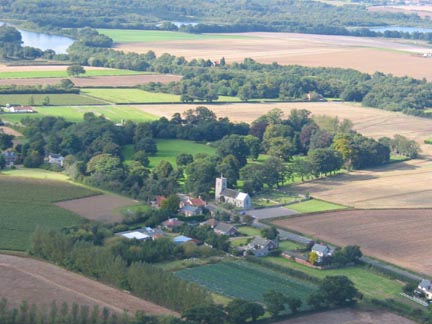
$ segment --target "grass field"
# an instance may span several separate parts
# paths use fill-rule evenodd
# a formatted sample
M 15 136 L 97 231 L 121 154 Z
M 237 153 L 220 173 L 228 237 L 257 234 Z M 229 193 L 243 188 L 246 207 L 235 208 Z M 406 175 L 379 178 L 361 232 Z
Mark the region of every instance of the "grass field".
M 53 202 L 93 195 L 96 193 L 87 189 L 69 184 L 64 182 L 56 181 L 29 179 L 0 175 L 0 249 L 19 250 L 27 250 L 30 246 L 31 240 L 31 236 L 36 226 L 40 226 L 44 228 L 58 229 L 67 226 L 75 225 L 81 221 L 79 216 L 63 209 L 55 206 Z
M 169 162 L 174 166 L 176 166 L 176 157 L 182 153 L 186 153 L 194 155 L 198 153 L 205 153 L 211 155 L 215 154 L 215 148 L 202 144 L 196 143 L 192 141 L 182 140 L 171 140 L 157 139 L 157 145 L 158 151 L 156 156 L 149 157 L 150 163 L 150 167 L 154 167 L 160 163 L 160 161 L 165 160 Z M 124 156 L 126 161 L 131 160 L 134 150 L 133 145 L 127 145 L 122 148 L 123 157 Z
M 63 71 L 59 70 L 55 70 L 39 71 L 41 70 L 33 71 L 26 71 L 4 72 L 0 72 L 0 79 L 12 79 L 43 78 L 70 78 L 66 70 L 66 66 Z M 127 70 L 117 69 L 98 69 L 96 70 L 86 70 L 85 74 L 81 75 L 81 77 L 100 76 L 116 76 L 129 75 L 144 74 L 144 72 L 139 72 Z
M 346 209 L 348 207 L 341 205 L 332 203 L 320 200 L 315 199 L 311 199 L 306 201 L 294 204 L 288 205 L 287 208 L 302 213 L 320 212 L 325 211 L 342 209 Z
M 200 34 L 194 34 L 178 32 L 168 31 L 160 31 L 138 30 L 107 29 L 98 29 L 99 33 L 106 35 L 113 39 L 116 43 L 123 42 L 147 42 L 170 41 L 195 40 L 222 39 L 233 39 L 252 38 L 247 36 L 231 35 Z
M 362 266 L 348 267 L 341 269 L 330 269 L 325 271 L 311 268 L 282 257 L 265 257 L 266 260 L 279 265 L 304 272 L 312 276 L 323 279 L 325 276 L 344 275 L 351 279 L 355 285 L 366 297 L 383 299 L 390 298 L 397 298 L 402 289 L 403 285 L 400 281 L 394 280 L 374 273 Z
M 0 95 L 0 105 L 12 104 L 17 105 L 21 105 L 42 106 L 45 98 L 49 96 L 49 105 L 53 106 L 72 105 L 95 105 L 106 104 L 103 101 L 93 98 L 76 94 L 6 94 L 4 95 Z M 33 97 L 33 103 L 31 102 Z
M 114 103 L 120 104 L 127 103 L 169 103 L 173 102 L 177 103 L 180 102 L 180 96 L 178 95 L 163 93 L 158 93 L 150 92 L 134 88 L 113 89 L 101 88 L 86 88 L 81 89 L 81 93 L 85 94 L 89 96 Z M 224 96 L 220 96 L 216 102 L 240 102 L 241 100 L 237 97 Z
M 238 231 L 242 234 L 249 236 L 260 236 L 261 234 L 260 230 L 256 228 L 248 226 L 240 226 L 239 228 L 238 226 Z
M 19 123 L 24 117 L 36 118 L 40 118 L 44 116 L 51 116 L 62 117 L 69 121 L 76 122 L 82 121 L 85 113 L 92 112 L 96 115 L 103 115 L 110 120 L 116 123 L 120 122 L 123 118 L 125 121 L 130 120 L 138 122 L 151 121 L 159 118 L 149 113 L 144 112 L 134 107 L 124 106 L 81 106 L 77 107 L 57 106 L 55 107 L 37 107 L 37 113 L 17 114 L 6 114 L 0 115 L 0 118 L 12 123 Z
M 206 287 L 210 290 L 226 296 L 253 301 L 262 302 L 262 294 L 270 290 L 279 291 L 288 296 L 294 296 L 303 300 L 303 309 L 307 308 L 306 299 L 316 288 L 311 284 L 268 269 L 264 267 L 243 261 L 238 262 L 225 262 L 197 267 L 176 272 L 176 275 L 186 280 L 192 281 Z
M 17 177 L 31 178 L 36 179 L 50 180 L 67 181 L 69 180 L 69 177 L 64 174 L 57 172 L 50 171 L 42 169 L 34 169 L 20 168 L 18 169 L 9 169 L 3 170 L 2 169 L 1 174 L 6 175 Z

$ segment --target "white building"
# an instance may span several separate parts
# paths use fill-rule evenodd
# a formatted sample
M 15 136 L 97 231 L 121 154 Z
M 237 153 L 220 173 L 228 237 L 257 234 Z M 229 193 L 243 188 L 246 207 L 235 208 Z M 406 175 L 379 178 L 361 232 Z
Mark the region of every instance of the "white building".
M 252 201 L 249 195 L 246 193 L 227 188 L 227 179 L 222 176 L 216 179 L 215 190 L 215 200 L 221 202 L 228 203 L 240 208 L 247 210 L 252 208 Z

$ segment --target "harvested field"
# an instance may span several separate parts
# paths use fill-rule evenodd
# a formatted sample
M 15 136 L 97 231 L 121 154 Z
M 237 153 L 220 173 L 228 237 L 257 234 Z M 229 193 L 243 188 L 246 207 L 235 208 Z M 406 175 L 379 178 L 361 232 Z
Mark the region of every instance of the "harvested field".
M 137 201 L 127 198 L 111 194 L 104 194 L 106 195 L 101 195 L 65 201 L 56 203 L 56 205 L 69 211 L 71 211 L 85 218 L 95 221 L 106 223 L 120 222 L 122 219 L 122 215 L 120 212 L 121 208 L 133 205 L 137 203 Z
M 378 311 L 359 311 L 351 309 L 339 309 L 320 313 L 303 316 L 286 321 L 275 323 L 278 324 L 313 324 L 317 323 L 324 324 L 400 324 L 414 324 L 415 322 L 397 315 L 388 312 Z
M 408 5 L 410 6 L 373 6 L 366 8 L 371 12 L 386 12 L 399 13 L 412 14 L 416 14 L 422 18 L 431 17 L 432 17 L 432 6 L 430 5 L 418 6 L 412 5 Z
M 432 81 L 432 67 L 430 60 L 413 54 L 422 54 L 431 51 L 426 43 L 396 39 L 355 37 L 347 36 L 313 35 L 290 33 L 269 33 L 256 32 L 239 34 L 250 38 L 228 39 L 221 40 L 213 39 L 192 40 L 125 43 L 115 45 L 118 50 L 142 53 L 152 50 L 158 55 L 168 53 L 178 56 L 183 56 L 187 59 L 201 58 L 219 61 L 224 56 L 227 62 L 242 61 L 246 56 L 263 63 L 296 64 L 310 66 L 319 66 L 351 68 L 364 72 L 371 73 L 378 71 L 399 76 L 407 75 L 417 78 L 426 78 Z
M 9 127 L 5 126 L 0 126 L 0 133 L 4 133 L 10 135 L 12 135 L 18 137 L 23 136 L 23 134 Z
M 10 65 L 0 64 L 0 72 L 22 72 L 43 71 L 64 71 L 66 70 L 68 66 L 66 65 L 19 65 L 13 66 L 15 65 Z M 85 67 L 86 70 L 107 70 L 107 68 L 101 67 Z
M 22 300 L 27 300 L 29 304 L 48 305 L 54 300 L 60 305 L 66 301 L 71 307 L 72 303 L 92 305 L 98 304 L 101 307 L 106 307 L 115 312 L 122 313 L 127 310 L 133 313 L 139 310 L 154 314 L 165 314 L 178 315 L 167 309 L 119 290 L 48 263 L 32 259 L 8 255 L 0 255 L 0 298 L 7 298 L 10 306 L 17 307 L 20 305 Z
M 411 161 L 396 163 L 377 168 L 370 170 L 360 170 L 349 173 L 307 182 L 292 187 L 296 192 L 303 193 L 309 192 L 311 196 L 324 200 L 357 208 L 432 208 L 432 162 L 423 160 L 411 160 Z
M 175 75 L 143 74 L 142 75 L 108 76 L 97 76 L 74 78 L 70 78 L 75 85 L 79 87 L 130 87 L 151 82 L 155 82 L 168 83 L 174 81 L 178 81 L 183 77 Z M 12 84 L 21 85 L 37 85 L 58 84 L 62 78 L 32 78 L 26 79 L 20 78 L 18 79 L 0 79 L 0 85 L 8 85 Z
M 430 231 L 432 224 L 432 210 L 424 209 L 384 209 L 382 210 L 352 210 L 312 214 L 275 221 L 274 224 L 300 232 L 335 244 L 339 246 L 354 245 L 359 245 L 365 254 L 408 269 L 421 273 L 432 275 L 432 262 L 430 258 L 425 257 L 429 253 L 432 242 Z
M 371 108 L 367 108 L 347 103 L 329 102 L 315 103 L 317 102 L 300 102 L 298 103 L 250 103 L 228 104 L 205 104 L 219 117 L 228 117 L 233 121 L 251 122 L 260 116 L 275 108 L 280 108 L 287 116 L 292 109 L 306 109 L 317 115 L 338 116 L 339 119 L 349 118 L 354 124 L 354 129 L 367 136 L 378 138 L 385 136 L 391 137 L 397 133 L 417 141 L 421 146 L 424 155 L 432 156 L 432 145 L 424 145 L 423 140 L 431 137 L 432 131 L 432 120 L 405 115 L 401 113 L 392 112 Z M 173 114 L 177 112 L 182 113 L 187 110 L 196 106 L 188 104 L 181 104 L 177 105 L 143 105 L 137 106 L 143 111 L 156 115 L 171 118 Z

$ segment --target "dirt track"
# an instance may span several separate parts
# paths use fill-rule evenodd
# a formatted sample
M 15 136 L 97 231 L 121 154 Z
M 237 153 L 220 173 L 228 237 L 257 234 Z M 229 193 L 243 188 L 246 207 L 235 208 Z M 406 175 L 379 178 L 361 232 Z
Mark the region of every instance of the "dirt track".
M 340 309 L 316 314 L 308 315 L 282 322 L 275 323 L 277 324 L 351 324 L 414 324 L 415 322 L 391 313 L 380 311 L 374 311 L 370 312 L 364 311 L 360 311 L 349 309 Z
M 372 73 L 379 71 L 400 76 L 408 75 L 417 78 L 426 78 L 432 81 L 432 67 L 431 60 L 413 55 L 431 52 L 431 48 L 426 43 L 405 40 L 393 39 L 322 35 L 314 35 L 290 33 L 265 33 L 256 32 L 239 34 L 248 38 L 200 40 L 135 43 L 127 43 L 119 44 L 115 47 L 120 50 L 142 53 L 152 50 L 158 55 L 167 53 L 178 56 L 183 56 L 187 59 L 200 58 L 215 60 L 219 60 L 224 56 L 227 62 L 241 61 L 246 57 L 250 57 L 262 63 L 296 64 L 310 66 L 319 66 L 353 68 L 363 72 Z
M 73 212 L 85 218 L 96 221 L 106 223 L 111 223 L 120 222 L 123 217 L 118 209 L 136 204 L 138 201 L 112 194 L 103 194 L 105 195 L 100 195 L 77 199 L 59 202 L 56 205 Z
M 139 310 L 154 314 L 169 314 L 176 315 L 176 313 L 152 303 L 136 297 L 111 287 L 48 263 L 32 259 L 6 255 L 0 255 L 0 298 L 7 298 L 10 305 L 15 307 L 19 305 L 22 300 L 27 300 L 29 304 L 48 305 L 54 300 L 59 304 L 66 302 L 70 305 L 73 303 L 92 305 L 96 304 L 102 307 L 108 307 L 112 311 L 122 313 L 124 309 L 133 313 Z
M 389 210 L 353 210 L 316 214 L 276 221 L 275 224 L 330 242 L 339 246 L 354 245 L 359 245 L 365 255 L 371 256 L 405 268 L 432 276 L 432 260 L 428 257 L 432 240 L 430 229 L 432 225 L 432 210 L 422 209 L 391 209 Z

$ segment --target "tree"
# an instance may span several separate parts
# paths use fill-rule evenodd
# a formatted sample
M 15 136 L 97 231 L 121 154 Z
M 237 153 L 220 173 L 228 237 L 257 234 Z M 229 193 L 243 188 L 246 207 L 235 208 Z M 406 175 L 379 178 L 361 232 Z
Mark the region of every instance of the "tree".
M 12 147 L 13 145 L 13 140 L 15 137 L 15 136 L 7 134 L 0 132 L 0 148 L 1 150 L 5 150 Z
M 179 208 L 180 198 L 175 194 L 171 194 L 165 199 L 161 202 L 161 209 L 164 210 L 165 210 L 173 214 L 176 213 Z
M 182 318 L 187 319 L 185 320 L 196 322 L 202 324 L 220 324 L 224 323 L 225 319 L 225 314 L 222 305 L 216 305 L 210 304 L 212 305 L 206 305 L 196 306 L 187 310 L 182 313 Z
M 76 85 L 69 79 L 62 79 L 60 82 L 60 86 L 65 89 L 70 89 L 74 87 Z
M 264 310 L 262 306 L 256 303 L 251 302 L 239 299 L 234 299 L 228 303 L 225 309 L 228 315 L 228 320 L 232 323 L 238 324 L 242 324 L 246 322 L 250 317 L 253 323 L 258 317 L 264 315 Z
M 355 302 L 358 298 L 362 298 L 362 296 L 354 286 L 351 280 L 344 276 L 326 276 L 320 284 L 316 293 L 312 294 L 308 303 L 315 302 L 320 299 L 323 306 L 342 306 L 351 304 Z
M 298 309 L 301 307 L 302 303 L 301 299 L 294 297 L 288 297 L 287 300 L 288 305 L 290 309 L 293 314 L 297 313 Z
M 263 300 L 269 313 L 270 313 L 272 317 L 277 317 L 284 309 L 285 311 L 285 303 L 287 302 L 287 298 L 282 293 L 272 290 L 269 291 L 263 294 Z
M 249 154 L 249 149 L 247 145 L 244 140 L 243 136 L 237 135 L 227 135 L 220 141 L 217 150 L 217 154 L 221 157 L 225 157 L 229 155 L 232 155 L 238 160 L 240 168 L 241 167 L 247 164 L 247 157 Z
M 260 139 L 252 135 L 248 135 L 244 137 L 244 140 L 249 150 L 249 155 L 252 160 L 257 160 L 260 152 L 261 146 L 261 144 Z
M 279 233 L 275 227 L 273 226 L 269 227 L 267 227 L 261 230 L 261 235 L 267 239 L 273 240 L 276 239 Z
M 317 262 L 318 258 L 318 256 L 316 252 L 310 252 L 309 255 L 308 259 L 309 263 L 313 265 Z
M 186 166 L 194 161 L 192 154 L 186 153 L 180 153 L 176 158 L 176 163 L 178 167 L 182 167 Z
M 5 168 L 6 166 L 6 161 L 3 155 L 1 153 L 0 156 L 0 170 Z
M 84 68 L 80 65 L 69 65 L 67 69 L 67 74 L 70 76 L 77 77 L 81 74 L 85 74 L 86 72 Z
M 147 153 L 144 151 L 136 151 L 133 155 L 132 159 L 139 162 L 140 163 L 145 167 L 148 167 L 150 163 Z
M 50 103 L 50 98 L 49 96 L 45 96 L 43 100 L 43 103 L 41 103 L 45 106 L 48 106 Z

